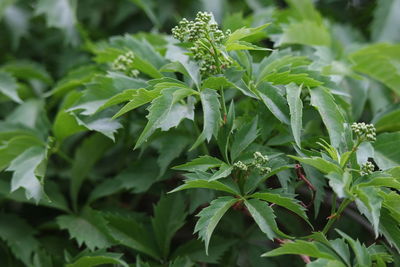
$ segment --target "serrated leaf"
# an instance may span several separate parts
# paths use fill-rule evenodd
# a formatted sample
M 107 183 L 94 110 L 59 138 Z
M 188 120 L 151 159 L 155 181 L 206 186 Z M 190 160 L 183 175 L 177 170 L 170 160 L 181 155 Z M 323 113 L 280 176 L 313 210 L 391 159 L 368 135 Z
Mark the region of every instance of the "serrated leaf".
M 276 41 L 275 46 L 279 46 L 287 44 L 299 44 L 313 46 L 330 46 L 331 42 L 331 38 L 329 33 L 327 29 L 323 25 L 316 22 L 307 20 L 304 20 L 299 22 L 293 22 L 288 25 L 283 26 L 283 32 Z
M 400 71 L 398 67 L 400 63 L 400 44 L 394 44 L 382 43 L 380 44 L 372 44 L 358 50 L 350 55 L 350 59 L 354 64 L 353 69 L 362 73 L 366 74 L 371 77 L 381 82 L 391 89 L 400 96 Z
M 198 232 L 200 238 L 205 242 L 206 253 L 208 256 L 208 249 L 212 233 L 220 220 L 227 211 L 232 205 L 238 201 L 238 199 L 231 197 L 220 197 L 212 201 L 209 206 L 205 208 L 197 215 L 199 219 L 195 227 L 195 233 Z
M 193 120 L 194 113 L 193 108 L 194 110 L 193 104 L 189 103 L 185 105 L 176 102 L 186 96 L 193 94 L 195 92 L 192 90 L 188 90 L 184 88 L 173 87 L 165 89 L 161 92 L 161 95 L 153 100 L 151 105 L 148 109 L 149 113 L 147 116 L 148 122 L 145 128 L 139 137 L 137 142 L 135 146 L 135 149 L 144 143 L 152 134 L 156 129 L 161 128 L 162 131 L 166 131 L 171 128 L 178 126 L 182 119 L 187 118 Z M 181 96 L 181 92 L 185 92 L 185 94 Z M 179 95 L 179 99 L 175 98 Z
M 301 148 L 301 140 L 302 122 L 302 118 L 303 112 L 302 114 L 303 104 L 300 95 L 302 90 L 302 86 L 298 86 L 292 83 L 287 86 L 286 87 L 287 101 L 289 106 L 290 112 L 290 121 L 291 127 L 295 142 L 296 142 L 297 146 Z
M 33 198 L 37 203 L 44 197 L 43 184 L 43 180 L 45 173 L 45 169 L 47 158 L 47 152 L 45 147 L 33 146 L 25 151 L 14 159 L 11 163 L 7 170 L 8 171 L 14 171 L 11 182 L 11 193 L 21 187 L 25 189 L 27 199 Z
M 173 169 L 179 170 L 190 171 L 205 171 L 211 168 L 220 167 L 224 162 L 218 159 L 219 158 L 212 157 L 208 155 L 204 155 L 189 162 L 184 164 L 173 167 Z
M 334 256 L 330 253 L 325 252 L 327 251 L 322 251 L 316 244 L 316 242 L 309 242 L 301 240 L 297 240 L 293 242 L 291 241 L 286 242 L 282 246 L 278 248 L 263 254 L 262 257 L 268 257 L 284 255 L 292 254 L 301 255 L 307 255 L 311 257 L 320 258 L 331 260 L 336 260 L 335 256 Z
M 257 50 L 266 51 L 270 51 L 271 49 L 266 48 L 254 45 L 251 43 L 243 41 L 234 41 L 236 42 L 227 43 L 226 45 L 226 49 L 227 51 L 244 50 Z
M 121 260 L 121 258 L 123 254 L 106 252 L 102 250 L 91 253 L 85 253 L 77 259 L 76 259 L 71 263 L 67 264 L 66 267 L 89 267 L 102 265 L 107 264 L 116 264 L 120 265 L 124 267 L 128 267 L 128 265 L 125 261 Z
M 22 101 L 18 95 L 17 89 L 18 87 L 17 83 L 14 77 L 10 75 L 10 74 L 6 72 L 0 71 L 0 92 L 8 97 L 12 100 L 18 103 L 22 103 Z
M 336 172 L 332 172 L 325 176 L 328 178 L 330 186 L 338 197 L 341 198 L 349 197 L 351 193 L 350 190 L 350 184 L 352 181 L 352 177 L 350 173 L 346 171 L 342 174 Z
M 258 124 L 258 117 L 256 116 L 252 121 L 241 126 L 237 131 L 234 136 L 235 136 L 231 147 L 230 154 L 231 160 L 234 161 L 258 136 L 259 133 L 257 128 Z
M 198 180 L 186 180 L 184 184 L 176 188 L 169 193 L 172 193 L 186 189 L 199 188 L 204 188 L 222 191 L 235 195 L 239 195 L 239 192 L 237 188 L 234 188 L 219 181 L 202 180 L 200 179 Z
M 228 39 L 225 44 L 226 45 L 228 45 L 236 42 L 242 39 L 250 36 L 256 34 L 264 29 L 268 26 L 269 26 L 269 23 L 262 25 L 255 28 L 242 28 L 238 29 L 229 35 Z
M 323 173 L 327 174 L 332 172 L 341 174 L 343 172 L 341 168 L 336 164 L 319 157 L 303 158 L 289 155 L 289 157 L 290 157 L 298 161 L 314 167 Z
M 398 145 L 400 141 L 400 132 L 395 132 L 393 133 L 384 133 L 377 136 L 377 140 L 373 144 L 375 150 L 374 153 L 374 158 L 378 166 L 383 170 L 389 169 L 400 165 L 400 150 L 396 149 L 392 149 Z
M 171 241 L 175 233 L 184 225 L 186 216 L 185 203 L 182 197 L 178 194 L 174 194 L 176 195 L 162 196 L 160 200 L 154 208 L 154 215 L 152 219 L 152 224 L 158 246 L 159 247 L 164 258 L 168 257 L 170 250 Z
M 382 204 L 383 199 L 379 195 L 379 189 L 372 187 L 364 187 L 355 191 L 357 197 L 356 201 L 357 207 L 361 214 L 365 215 L 372 225 L 375 233 L 375 237 L 378 237 L 379 233 L 379 228 L 380 212 Z
M 263 233 L 265 233 L 270 240 L 274 239 L 277 235 L 276 234 L 277 226 L 275 220 L 275 216 L 272 208 L 265 202 L 261 201 L 257 199 L 251 199 L 249 200 L 245 200 L 244 203 L 253 218 Z
M 285 124 L 290 124 L 289 114 L 289 110 L 286 99 L 278 93 L 278 89 L 266 82 L 263 82 L 257 89 L 256 93 L 260 99 L 267 107 L 275 117 Z
M 75 239 L 80 247 L 83 243 L 92 251 L 98 248 L 102 249 L 111 246 L 112 244 L 104 233 L 99 230 L 94 224 L 83 217 L 79 217 L 74 215 L 64 215 L 57 217 L 56 221 L 60 228 L 69 232 L 70 237 Z
M 270 193 L 255 193 L 249 196 L 250 197 L 255 198 L 266 201 L 271 203 L 275 203 L 275 204 L 285 208 L 295 213 L 306 221 L 309 221 L 305 212 L 305 208 L 299 204 L 301 202 L 300 201 L 288 197 L 284 197 L 278 194 Z
M 218 98 L 218 94 L 216 90 L 206 88 L 200 92 L 200 97 L 201 101 L 203 110 L 203 130 L 202 132 L 193 145 L 192 149 L 196 147 L 205 140 L 210 141 L 213 135 L 217 137 L 220 124 L 221 117 L 220 108 L 220 103 Z
M 19 259 L 27 266 L 32 265 L 32 257 L 34 252 L 39 248 L 40 244 L 34 236 L 36 233 L 35 229 L 29 225 L 26 221 L 19 217 L 14 214 L 7 214 L 1 213 L 0 216 L 2 218 L 0 221 L 0 239 L 4 241 L 10 248 L 15 257 Z
M 363 266 L 368 267 L 366 266 L 371 266 L 372 262 L 371 261 L 370 255 L 366 247 L 363 245 L 357 240 L 353 240 L 351 237 L 339 230 L 336 230 L 350 245 L 353 250 L 357 260 L 357 265 L 359 266 Z
M 341 144 L 342 137 L 345 131 L 344 126 L 345 121 L 343 116 L 338 106 L 335 102 L 335 100 L 330 92 L 324 88 L 318 87 L 310 90 L 311 98 L 311 103 L 318 111 L 324 123 L 327 128 L 332 146 L 338 149 L 340 142 Z
M 106 227 L 108 234 L 118 243 L 129 248 L 133 249 L 148 255 L 155 259 L 159 259 L 162 257 L 158 252 L 157 246 L 155 242 L 154 238 L 147 230 L 144 226 L 132 218 L 123 216 L 110 214 L 106 214 L 105 217 L 108 223 Z

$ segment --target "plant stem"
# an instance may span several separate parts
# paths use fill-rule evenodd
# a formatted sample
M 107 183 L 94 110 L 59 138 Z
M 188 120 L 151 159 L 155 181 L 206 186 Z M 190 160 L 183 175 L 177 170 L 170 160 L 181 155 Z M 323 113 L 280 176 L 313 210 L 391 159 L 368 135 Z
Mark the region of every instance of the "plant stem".
M 326 235 L 329 230 L 333 224 L 340 216 L 344 210 L 352 201 L 353 200 L 347 199 L 343 201 L 339 207 L 336 213 L 331 217 L 330 218 L 322 231 L 322 233 Z

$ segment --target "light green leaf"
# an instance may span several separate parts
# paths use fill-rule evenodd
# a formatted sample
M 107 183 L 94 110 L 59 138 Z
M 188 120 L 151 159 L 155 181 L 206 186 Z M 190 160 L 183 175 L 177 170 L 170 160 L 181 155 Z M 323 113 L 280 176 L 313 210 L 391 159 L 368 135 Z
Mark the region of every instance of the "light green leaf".
M 289 155 L 289 157 L 290 157 L 298 161 L 303 163 L 314 167 L 323 173 L 327 174 L 332 172 L 341 174 L 343 172 L 341 168 L 336 164 L 319 157 L 303 158 Z
M 216 190 L 226 192 L 235 195 L 239 195 L 239 192 L 237 188 L 234 188 L 219 181 L 213 181 L 198 179 L 200 180 L 186 180 L 184 184 L 176 188 L 169 193 L 172 193 L 187 189 L 200 188 L 204 188 Z
M 265 202 L 261 201 L 257 199 L 251 199 L 249 200 L 245 200 L 244 203 L 253 218 L 263 233 L 265 233 L 270 240 L 274 239 L 276 237 L 277 225 L 275 221 L 275 216 L 272 208 Z
M 400 71 L 399 67 L 400 61 L 400 44 L 394 44 L 383 43 L 379 44 L 372 44 L 358 50 L 350 55 L 350 59 L 354 64 L 353 69 L 369 76 L 381 82 L 398 94 L 400 96 Z
M 228 39 L 225 44 L 225 45 L 229 45 L 238 41 L 242 39 L 253 35 L 258 33 L 264 29 L 268 26 L 269 26 L 269 23 L 265 24 L 255 28 L 242 28 L 238 29 L 229 35 Z
M 185 88 L 172 87 L 165 89 L 161 92 L 161 95 L 153 100 L 151 106 L 148 108 L 149 112 L 147 116 L 148 122 L 145 128 L 139 137 L 134 149 L 138 148 L 141 145 L 151 136 L 156 129 L 161 128 L 162 131 L 166 131 L 173 127 L 178 126 L 182 119 L 187 118 L 193 120 L 194 110 L 193 103 L 183 104 L 177 102 L 182 99 L 186 96 L 193 94 L 195 92 L 193 90 L 189 90 Z
M 277 118 L 282 122 L 286 124 L 290 124 L 289 114 L 289 110 L 286 99 L 278 93 L 278 89 L 266 82 L 263 82 L 257 89 L 256 93 L 260 99 L 275 116 Z
M 209 180 L 212 181 L 224 178 L 230 175 L 234 167 L 224 163 L 219 168 L 219 170 L 212 175 Z
M 15 78 L 8 73 L 6 72 L 0 71 L 0 93 L 1 93 L 5 95 L 14 101 L 18 103 L 22 103 L 22 100 L 19 98 L 17 90 L 18 86 L 16 81 Z
M 68 42 L 73 44 L 77 44 L 78 40 L 77 33 L 75 29 L 76 20 L 76 16 L 75 12 L 76 8 L 76 2 L 69 0 L 39 0 L 36 7 L 35 14 L 39 15 L 43 14 L 46 15 L 47 26 L 52 27 L 59 28 L 65 32 Z
M 44 196 L 43 186 L 43 181 L 45 173 L 45 169 L 47 158 L 47 152 L 45 147 L 33 146 L 25 151 L 14 159 L 11 163 L 7 170 L 8 171 L 14 171 L 12 178 L 11 185 L 11 193 L 21 187 L 25 189 L 27 200 L 32 198 L 38 203 Z
M 320 258 L 331 260 L 336 260 L 335 256 L 332 255 L 332 254 L 322 250 L 321 249 L 317 244 L 316 242 L 309 242 L 301 240 L 298 240 L 293 242 L 289 241 L 278 248 L 263 254 L 262 256 L 264 257 L 268 257 L 284 255 L 292 254 L 301 255 L 307 255 L 311 257 Z
M 374 229 L 376 239 L 379 234 L 379 224 L 380 212 L 382 204 L 383 199 L 379 195 L 380 189 L 373 187 L 362 187 L 355 191 L 357 197 L 356 201 L 357 207 L 361 214 L 364 214 L 370 222 Z
M 121 258 L 123 254 L 106 252 L 102 251 L 97 251 L 99 252 L 90 253 L 86 253 L 75 260 L 71 263 L 67 264 L 66 267 L 89 267 L 102 265 L 107 264 L 116 264 L 120 265 L 124 267 L 128 267 L 128 265 L 125 261 L 121 260 Z
M 384 115 L 378 119 L 374 122 L 373 123 L 378 133 L 383 132 L 389 132 L 400 131 L 400 109 L 396 109 Z
M 230 153 L 232 161 L 236 161 L 235 160 L 257 137 L 259 133 L 257 128 L 258 122 L 258 117 L 256 116 L 252 121 L 243 125 L 239 128 L 235 134 L 235 136 L 232 144 Z
M 310 90 L 311 98 L 311 103 L 318 111 L 324 123 L 327 128 L 332 146 L 338 148 L 345 130 L 344 125 L 345 121 L 343 116 L 331 93 L 326 89 L 321 87 L 317 87 Z
M 286 87 L 287 101 L 289 106 L 290 112 L 290 122 L 293 135 L 297 146 L 301 148 L 301 136 L 302 126 L 303 104 L 301 99 L 300 96 L 302 90 L 302 86 L 298 86 L 292 83 L 287 86 Z
M 283 207 L 295 213 L 306 221 L 308 221 L 307 216 L 305 212 L 305 208 L 299 204 L 301 202 L 297 200 L 292 198 L 286 197 L 284 197 L 278 194 L 272 193 L 255 193 L 251 195 L 248 197 L 255 198 L 269 202 Z
M 242 50 L 255 50 L 270 51 L 271 49 L 266 48 L 254 45 L 248 42 L 242 41 L 237 41 L 230 43 L 226 44 L 226 49 L 227 51 Z
M 374 12 L 374 19 L 371 24 L 372 40 L 376 42 L 389 42 L 393 43 L 400 42 L 400 28 L 397 26 L 400 25 L 400 0 L 378 0 Z
M 341 198 L 349 197 L 351 195 L 350 188 L 350 184 L 352 181 L 352 177 L 350 173 L 346 171 L 343 174 L 335 172 L 332 172 L 325 176 L 329 179 L 329 184 L 330 186 L 338 197 Z
M 394 218 L 386 208 L 382 208 L 381 210 L 380 219 L 380 230 L 391 245 L 395 247 L 397 250 L 397 252 L 400 252 L 400 225 L 399 221 Z
M 220 167 L 220 166 L 225 163 L 217 158 L 208 155 L 204 155 L 189 162 L 184 164 L 173 167 L 173 169 L 179 170 L 190 171 L 205 171 L 211 168 Z
M 357 260 L 357 266 L 361 266 L 365 267 L 370 266 L 372 265 L 371 258 L 367 248 L 357 240 L 356 241 L 346 234 L 341 231 L 337 229 L 336 231 L 349 243 L 354 252 L 355 256 Z
M 196 147 L 205 140 L 210 141 L 213 135 L 216 137 L 218 135 L 218 131 L 220 126 L 221 115 L 220 110 L 220 103 L 218 99 L 218 94 L 216 90 L 206 88 L 200 92 L 200 97 L 203 109 L 203 131 L 197 139 L 191 149 Z
M 195 227 L 195 233 L 198 232 L 200 238 L 205 242 L 206 253 L 208 256 L 208 249 L 211 236 L 215 228 L 222 217 L 232 205 L 238 201 L 238 199 L 231 197 L 219 197 L 211 202 L 209 206 L 205 208 L 197 215 L 199 219 Z
M 66 138 L 76 133 L 88 130 L 85 126 L 79 124 L 76 117 L 63 109 L 58 112 L 52 127 L 53 127 L 53 131 L 54 135 L 58 140 L 60 142 L 61 142 Z
M 375 155 L 374 159 L 379 167 L 384 170 L 392 168 L 400 165 L 400 149 L 394 149 L 400 142 L 400 132 L 395 132 L 393 133 L 384 133 L 377 136 L 377 140 L 373 144 L 375 151 L 374 155 Z
M 330 46 L 331 42 L 331 38 L 329 33 L 327 29 L 323 25 L 313 21 L 306 20 L 298 22 L 293 22 L 288 25 L 283 26 L 283 32 L 275 44 L 275 46 L 281 46 L 287 44 L 299 44 L 313 46 Z

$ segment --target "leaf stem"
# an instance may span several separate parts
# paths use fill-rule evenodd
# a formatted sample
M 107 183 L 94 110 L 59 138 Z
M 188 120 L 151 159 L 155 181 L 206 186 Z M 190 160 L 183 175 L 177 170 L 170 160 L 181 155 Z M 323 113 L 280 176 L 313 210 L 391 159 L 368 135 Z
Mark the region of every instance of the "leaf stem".
M 327 224 L 325 226 L 322 231 L 322 232 L 325 236 L 333 224 L 340 216 L 344 210 L 352 201 L 351 199 L 345 199 L 340 205 L 336 213 L 332 215 L 329 219 Z

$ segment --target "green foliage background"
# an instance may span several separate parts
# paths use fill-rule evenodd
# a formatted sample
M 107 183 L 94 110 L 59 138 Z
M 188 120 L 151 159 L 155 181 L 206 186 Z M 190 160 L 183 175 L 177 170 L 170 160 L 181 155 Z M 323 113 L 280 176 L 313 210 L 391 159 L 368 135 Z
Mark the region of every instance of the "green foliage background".
M 220 1 L 146 0 L 1 0 L 0 8 L 0 266 L 183 266 L 356 266 L 400 266 L 400 26 L 400 0 L 355 1 L 327 0 L 275 0 Z M 199 66 L 187 49 L 191 43 L 180 43 L 169 34 L 182 18 L 194 19 L 198 11 L 210 11 L 223 31 L 230 29 L 232 33 L 216 50 L 233 60 L 232 66 L 216 75 L 200 75 Z M 357 135 L 351 129 L 352 122 L 372 123 L 376 129 L 376 142 Z M 127 72 L 115 70 L 115 61 L 129 51 L 134 55 Z M 263 166 L 257 166 L 255 152 L 268 157 Z M 367 161 L 373 168 L 372 172 L 364 172 Z M 130 75 L 136 69 L 140 75 Z

